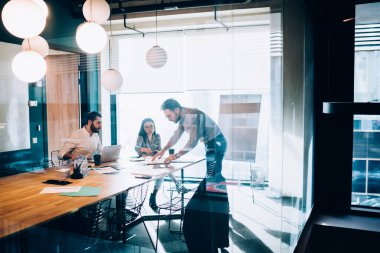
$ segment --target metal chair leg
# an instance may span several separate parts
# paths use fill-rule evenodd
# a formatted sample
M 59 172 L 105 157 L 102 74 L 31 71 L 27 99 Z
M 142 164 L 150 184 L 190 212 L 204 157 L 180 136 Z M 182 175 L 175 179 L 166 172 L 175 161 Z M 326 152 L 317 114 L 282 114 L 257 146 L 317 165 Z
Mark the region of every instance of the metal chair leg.
M 160 215 L 160 209 L 158 209 L 158 213 L 157 226 L 156 240 L 155 247 L 156 252 L 157 250 L 159 235 L 159 229 Z

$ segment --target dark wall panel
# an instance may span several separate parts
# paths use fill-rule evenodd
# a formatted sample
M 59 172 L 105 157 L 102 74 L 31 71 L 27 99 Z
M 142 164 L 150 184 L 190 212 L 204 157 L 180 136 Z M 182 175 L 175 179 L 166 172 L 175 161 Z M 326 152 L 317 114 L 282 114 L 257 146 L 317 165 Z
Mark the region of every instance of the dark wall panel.
M 30 124 L 25 125 L 26 129 L 28 126 L 30 129 L 30 142 L 31 148 L 26 150 L 21 150 L 17 151 L 7 152 L 0 153 L 0 176 L 39 169 L 43 166 L 45 145 L 44 133 L 45 129 L 44 124 L 44 115 L 45 111 L 44 96 L 44 87 L 38 87 L 32 84 L 29 84 L 29 100 L 33 100 L 37 101 L 38 106 L 34 107 L 29 107 L 29 112 Z M 37 143 L 33 144 L 32 142 L 32 138 L 37 138 Z

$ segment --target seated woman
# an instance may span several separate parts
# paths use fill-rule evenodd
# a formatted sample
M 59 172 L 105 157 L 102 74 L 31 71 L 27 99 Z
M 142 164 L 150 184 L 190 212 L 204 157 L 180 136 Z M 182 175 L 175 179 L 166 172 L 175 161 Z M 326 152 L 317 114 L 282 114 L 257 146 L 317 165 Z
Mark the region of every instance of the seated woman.
M 160 135 L 156 133 L 154 121 L 150 118 L 147 118 L 142 121 L 135 148 L 136 151 L 140 157 L 143 157 L 155 155 L 157 152 L 161 150 L 161 142 Z M 150 196 L 149 200 L 149 204 L 152 209 L 157 209 L 156 199 L 156 195 L 163 181 L 163 177 L 155 181 L 154 189 Z M 169 176 L 173 181 L 176 185 L 177 191 L 182 192 L 187 192 L 188 190 L 184 187 L 176 179 L 171 173 Z

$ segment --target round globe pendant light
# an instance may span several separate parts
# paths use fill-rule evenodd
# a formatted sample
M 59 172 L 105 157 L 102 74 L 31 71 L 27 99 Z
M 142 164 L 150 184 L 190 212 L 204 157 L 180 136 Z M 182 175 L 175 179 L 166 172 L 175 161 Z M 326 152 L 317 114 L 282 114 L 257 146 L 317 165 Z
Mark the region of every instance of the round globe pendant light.
M 123 82 L 123 78 L 119 71 L 115 69 L 108 69 L 102 73 L 101 82 L 103 87 L 109 91 L 113 91 L 117 90 L 121 87 Z
M 35 2 L 42 10 L 46 19 L 48 16 L 48 8 L 46 4 L 43 0 L 33 0 L 33 2 Z
M 105 71 L 102 73 L 101 82 L 102 86 L 109 91 L 113 91 L 117 90 L 122 86 L 123 82 L 123 78 L 120 72 L 112 67 L 112 20 L 112 16 L 109 20 L 109 24 L 111 35 L 110 33 L 108 44 L 109 48 L 108 49 L 108 61 L 109 69 Z M 110 0 L 110 4 L 112 4 L 112 0 Z
M 40 34 L 43 30 L 46 24 L 46 20 L 45 16 L 41 7 L 33 1 L 29 0 L 10 0 L 4 7 L 2 11 L 2 20 L 5 27 L 11 34 L 17 37 L 22 38 L 31 38 L 36 36 Z
M 25 51 L 30 51 L 30 50 L 34 51 L 38 53 L 43 57 L 46 57 L 49 51 L 49 46 L 46 40 L 40 36 L 38 36 L 28 39 L 24 39 L 24 41 L 22 43 L 22 50 Z
M 78 45 L 81 49 L 87 53 L 93 54 L 96 53 L 100 52 L 105 46 L 107 41 L 107 36 L 105 31 L 100 25 L 93 22 L 86 22 L 78 26 L 76 33 L 76 41 Z
M 86 0 L 86 1 L 83 6 L 82 11 L 84 16 L 87 21 L 91 21 L 96 23 L 99 24 L 105 23 L 108 19 L 110 15 L 110 8 L 108 4 L 105 0 Z
M 149 66 L 150 66 L 153 68 L 160 68 L 164 66 L 166 64 L 167 60 L 167 54 L 165 50 L 159 46 L 157 44 L 157 9 L 156 12 L 156 31 L 155 35 L 156 45 L 154 46 L 149 50 L 148 51 L 146 55 L 146 60 Z
M 17 54 L 14 58 L 12 62 L 12 69 L 17 78 L 25 82 L 29 83 L 38 81 L 45 75 L 46 71 L 46 63 L 43 57 L 39 54 L 33 51 L 24 51 Z
M 157 46 L 153 46 L 147 53 L 146 56 L 146 60 L 149 65 L 154 68 L 160 68 L 164 66 L 166 64 L 167 60 L 167 54 L 165 50 L 159 46 L 155 45 Z

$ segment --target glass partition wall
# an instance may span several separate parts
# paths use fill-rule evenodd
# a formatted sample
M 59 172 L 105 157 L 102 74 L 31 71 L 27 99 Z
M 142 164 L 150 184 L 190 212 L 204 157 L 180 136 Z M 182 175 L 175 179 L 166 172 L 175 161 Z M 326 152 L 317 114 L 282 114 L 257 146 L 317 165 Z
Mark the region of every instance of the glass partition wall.
M 124 83 L 121 89 L 115 92 L 117 100 L 117 142 L 123 146 L 122 156 L 128 157 L 137 155 L 134 149 L 141 122 L 145 118 L 152 118 L 155 122 L 156 130 L 160 135 L 164 146 L 178 126 L 167 119 L 160 108 L 165 99 L 173 98 L 179 101 L 184 107 L 198 108 L 207 114 L 219 125 L 227 139 L 228 146 L 223 165 L 223 174 L 227 181 L 230 206 L 230 252 L 292 252 L 311 208 L 312 141 L 305 147 L 303 136 L 313 136 L 306 128 L 299 132 L 284 130 L 284 108 L 302 108 L 305 99 L 301 94 L 301 103 L 296 105 L 284 102 L 283 95 L 287 88 L 283 86 L 282 13 L 271 13 L 270 7 L 238 10 L 217 11 L 217 18 L 223 25 L 214 20 L 214 12 L 198 14 L 159 16 L 157 38 L 154 26 L 146 29 L 145 35 L 129 33 L 112 37 L 112 57 L 124 78 Z M 168 58 L 167 63 L 161 68 L 151 68 L 146 61 L 146 52 L 157 43 L 166 51 Z M 102 94 L 103 134 L 103 144 L 110 144 L 109 92 L 103 89 Z M 185 171 L 187 183 L 195 185 L 205 176 L 205 165 L 201 164 Z M 187 156 L 204 156 L 204 145 L 200 143 Z M 177 152 L 185 145 L 188 137 L 186 132 L 174 147 Z M 107 68 L 109 53 L 106 49 L 102 54 L 102 67 Z M 146 24 L 153 21 L 148 19 L 134 22 L 135 27 L 139 27 L 139 21 Z M 294 115 L 286 115 L 291 122 Z M 294 124 L 304 124 L 303 120 Z M 194 22 L 189 24 L 190 19 Z
M 380 160 L 379 151 L 380 115 L 354 115 L 353 143 L 352 188 L 352 205 L 368 208 L 380 208 Z M 356 5 L 355 34 L 355 63 L 354 96 L 354 102 L 375 103 L 379 103 L 379 90 L 380 72 L 378 71 L 380 63 L 380 17 L 379 13 L 380 7 L 380 2 L 374 2 L 376 3 L 360 4 Z

